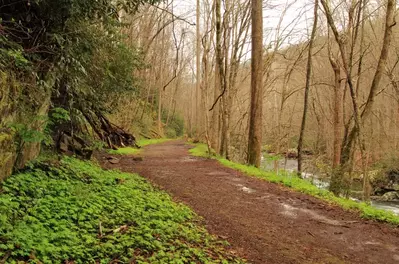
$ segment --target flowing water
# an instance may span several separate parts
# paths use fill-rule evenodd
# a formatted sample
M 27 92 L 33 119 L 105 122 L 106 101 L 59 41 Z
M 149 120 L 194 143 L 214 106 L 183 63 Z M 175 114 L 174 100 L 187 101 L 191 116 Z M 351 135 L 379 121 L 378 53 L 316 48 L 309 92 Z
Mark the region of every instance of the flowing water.
M 274 160 L 262 157 L 262 168 L 267 171 L 274 171 L 277 164 L 278 169 L 287 171 L 288 172 L 297 172 L 298 161 L 295 159 L 287 159 L 281 158 L 283 159 Z M 302 178 L 309 180 L 313 184 L 321 189 L 328 189 L 329 185 L 329 180 L 327 177 L 323 177 L 319 171 L 305 161 L 303 166 L 305 171 L 302 174 Z M 371 201 L 371 205 L 376 208 L 384 210 L 390 211 L 398 215 L 399 215 L 399 201 Z M 267 157 L 267 154 L 264 155 Z

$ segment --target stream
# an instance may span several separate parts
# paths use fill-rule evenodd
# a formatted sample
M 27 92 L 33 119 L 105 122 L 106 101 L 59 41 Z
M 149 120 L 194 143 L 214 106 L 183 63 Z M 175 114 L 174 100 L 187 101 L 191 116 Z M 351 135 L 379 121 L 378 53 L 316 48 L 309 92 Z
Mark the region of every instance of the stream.
M 276 161 L 271 159 L 265 158 L 269 154 L 265 154 L 262 158 L 261 165 L 262 169 L 269 171 L 274 171 L 275 167 L 274 166 L 277 161 L 278 168 L 284 170 L 288 172 L 297 172 L 298 161 L 295 159 L 285 159 L 283 158 Z M 302 174 L 303 178 L 311 182 L 312 184 L 321 189 L 328 189 L 329 185 L 329 178 L 323 177 L 320 174 L 314 167 L 304 161 L 304 171 Z M 393 212 L 394 214 L 399 215 L 399 201 L 371 201 L 371 205 L 376 208 Z M 353 198 L 351 199 L 358 200 Z

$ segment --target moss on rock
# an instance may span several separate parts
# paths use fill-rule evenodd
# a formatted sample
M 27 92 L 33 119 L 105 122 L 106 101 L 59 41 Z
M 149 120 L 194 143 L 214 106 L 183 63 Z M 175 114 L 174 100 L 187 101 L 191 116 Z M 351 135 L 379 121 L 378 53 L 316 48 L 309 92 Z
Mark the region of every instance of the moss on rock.
M 14 167 L 22 168 L 28 162 L 37 157 L 40 151 L 40 142 L 25 143 L 17 159 L 15 144 L 15 133 L 8 128 L 14 124 L 22 124 L 31 129 L 39 130 L 43 129 L 45 123 L 43 119 L 37 117 L 46 116 L 50 105 L 50 91 L 36 85 L 35 79 L 31 76 L 21 77 L 24 82 L 18 80 L 11 72 L 5 71 L 0 71 L 0 180 L 10 175 Z M 21 91 L 29 90 L 26 94 Z M 18 160 L 18 164 L 14 163 Z
M 12 173 L 13 167 L 15 160 L 15 148 L 13 142 L 13 138 L 12 134 L 5 132 L 0 132 L 0 180 L 4 179 L 4 178 Z

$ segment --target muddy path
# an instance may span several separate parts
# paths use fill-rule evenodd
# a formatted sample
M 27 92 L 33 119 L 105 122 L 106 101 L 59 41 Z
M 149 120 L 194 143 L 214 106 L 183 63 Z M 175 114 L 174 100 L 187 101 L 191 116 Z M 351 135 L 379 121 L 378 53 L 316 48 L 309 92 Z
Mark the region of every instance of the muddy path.
M 203 217 L 207 228 L 212 233 L 228 240 L 236 252 L 252 263 L 399 263 L 399 229 L 388 225 L 360 219 L 356 214 L 348 212 L 307 195 L 301 194 L 284 187 L 244 175 L 234 170 L 224 167 L 214 160 L 192 157 L 188 153 L 189 146 L 182 141 L 173 141 L 146 147 L 142 154 L 143 160 L 135 160 L 130 156 L 118 156 L 121 161 L 117 164 L 110 164 L 103 159 L 103 165 L 108 168 L 117 168 L 127 172 L 135 172 L 145 177 L 171 194 L 174 198 L 187 204 Z

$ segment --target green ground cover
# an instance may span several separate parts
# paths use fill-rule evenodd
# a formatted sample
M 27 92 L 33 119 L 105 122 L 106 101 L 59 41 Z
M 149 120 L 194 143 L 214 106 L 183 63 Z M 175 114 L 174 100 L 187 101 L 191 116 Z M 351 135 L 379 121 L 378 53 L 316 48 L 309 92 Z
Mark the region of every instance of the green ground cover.
M 226 243 L 218 240 L 207 233 L 200 223 L 200 219 L 186 206 L 175 202 L 164 192 L 154 188 L 139 175 L 104 170 L 92 163 L 66 157 L 59 161 L 41 162 L 18 174 L 11 176 L 0 184 L 0 263 L 7 263 L 215 263 L 243 263 L 243 261 L 226 252 Z
M 135 155 L 140 153 L 141 151 L 141 149 L 132 147 L 122 147 L 124 148 L 119 148 L 115 150 L 111 150 L 107 151 L 111 154 L 128 155 Z M 141 147 L 142 147 L 153 144 L 157 144 L 169 141 L 172 139 L 165 138 L 161 138 L 159 139 L 143 139 L 139 140 L 137 144 Z

